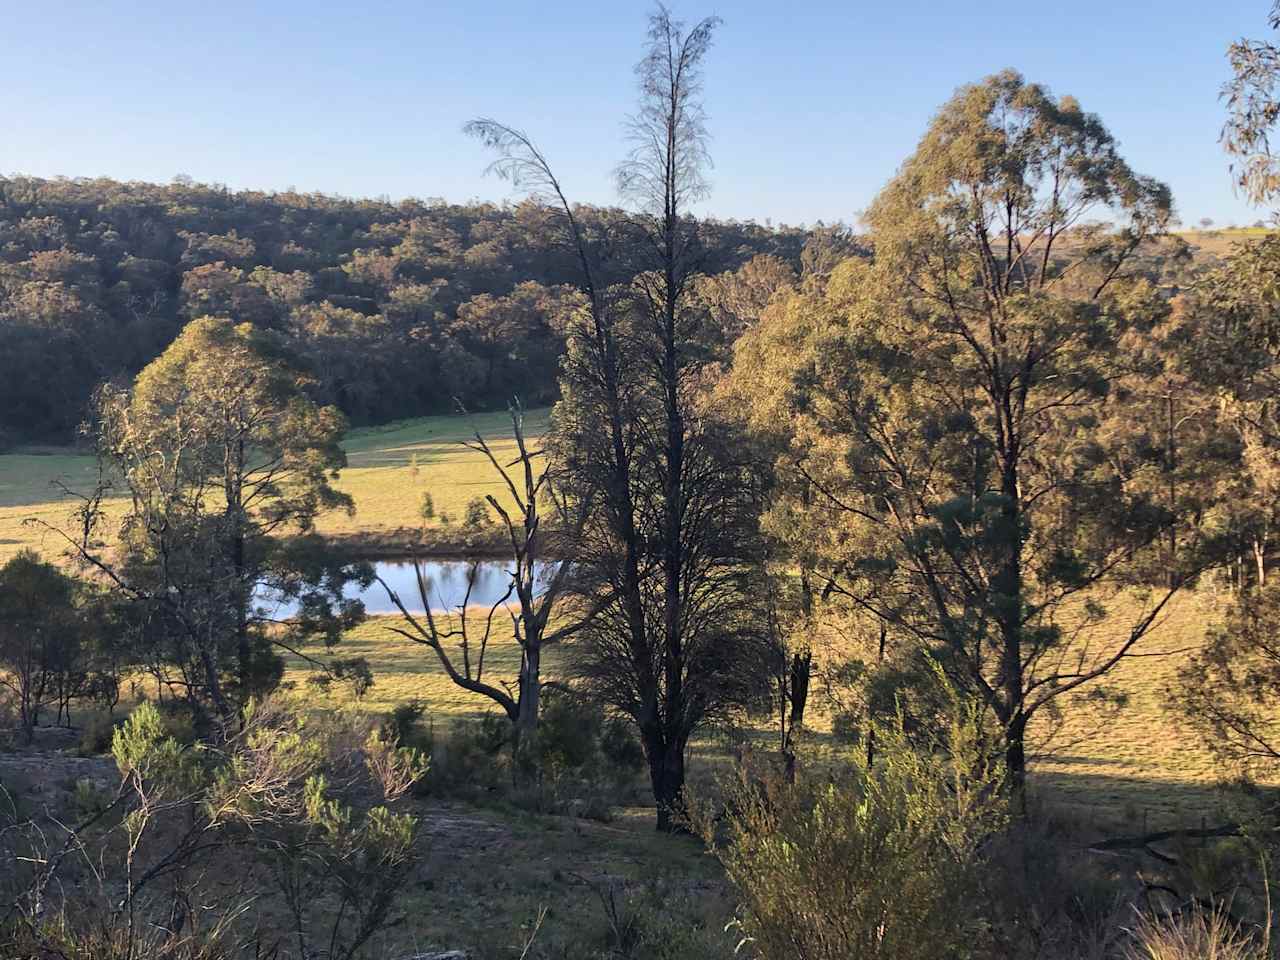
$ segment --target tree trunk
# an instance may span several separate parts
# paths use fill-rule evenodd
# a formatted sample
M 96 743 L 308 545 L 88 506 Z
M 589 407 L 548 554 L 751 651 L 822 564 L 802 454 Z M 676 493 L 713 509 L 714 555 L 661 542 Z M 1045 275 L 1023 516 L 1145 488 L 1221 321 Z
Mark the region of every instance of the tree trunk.
M 251 685 L 252 659 L 248 628 L 248 610 L 249 596 L 245 593 L 249 588 L 245 581 L 247 563 L 245 521 L 241 486 L 246 456 L 245 443 L 241 437 L 234 448 L 234 459 L 230 460 L 224 486 L 224 494 L 226 501 L 226 515 L 230 525 L 229 551 L 233 574 L 232 601 L 236 604 L 235 617 L 237 661 L 240 699 L 247 701 Z
M 1012 800 L 1018 805 L 1023 814 L 1027 813 L 1025 740 L 1027 721 L 1027 717 L 1019 710 L 1013 716 L 1006 729 L 1006 763 Z
M 866 767 L 869 771 L 874 766 L 876 745 L 875 717 L 873 711 L 872 704 L 868 702 L 867 713 Z M 881 617 L 879 624 L 879 632 L 877 658 L 877 668 L 883 667 L 887 645 L 887 622 Z
M 223 692 L 216 662 L 211 651 L 207 648 L 200 653 L 201 665 L 205 675 L 205 681 L 208 692 L 215 708 L 223 721 L 229 720 L 233 712 Z
M 22 682 L 19 700 L 19 715 L 20 723 L 23 729 L 26 743 L 31 744 L 34 739 L 34 731 L 37 721 L 36 713 L 32 700 L 29 684 Z
M 1022 713 L 1024 693 L 1022 649 L 1023 581 L 1022 572 L 1021 507 L 1016 444 L 1006 454 L 1002 471 L 1003 521 L 1006 527 L 1003 534 L 1008 540 L 1006 553 L 993 581 L 997 621 L 999 625 L 1001 646 L 999 687 L 1005 714 L 1009 719 L 1006 726 L 1007 747 L 1006 754 L 1010 787 L 1015 797 L 1025 806 L 1024 792 L 1026 775 L 1024 743 L 1026 720 Z
M 656 828 L 660 832 L 676 832 L 683 829 L 681 819 L 684 812 L 683 797 L 685 781 L 684 743 L 678 739 L 669 741 L 658 729 L 642 732 L 650 771 L 651 783 L 657 810 Z
M 791 783 L 795 783 L 797 759 L 795 740 L 797 730 L 802 728 L 810 683 L 812 655 L 811 651 L 806 651 L 803 656 L 799 653 L 794 654 L 790 665 L 789 714 L 784 737 L 783 750 L 786 780 Z
M 1175 471 L 1177 454 L 1176 450 L 1174 408 L 1174 398 L 1170 395 L 1167 399 L 1167 436 L 1166 467 L 1168 479 L 1168 491 L 1170 515 L 1175 517 L 1177 512 L 1176 477 Z M 1171 587 L 1176 585 L 1177 575 L 1178 525 L 1170 523 L 1168 532 L 1169 542 L 1169 556 L 1168 583 Z
M 526 648 L 523 654 L 519 682 L 519 696 L 515 729 L 517 747 L 536 731 L 540 706 L 540 646 L 531 646 Z

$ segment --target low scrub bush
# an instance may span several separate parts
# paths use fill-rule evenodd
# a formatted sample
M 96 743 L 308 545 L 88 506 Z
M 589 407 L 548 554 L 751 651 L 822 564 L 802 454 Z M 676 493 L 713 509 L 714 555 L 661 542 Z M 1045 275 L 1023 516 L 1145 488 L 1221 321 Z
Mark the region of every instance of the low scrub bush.
M 412 747 L 430 754 L 431 730 L 422 723 L 427 713 L 426 702 L 416 698 L 397 706 L 382 718 L 381 730 L 385 738 L 402 746 Z
M 0 830 L 0 858 L 33 867 L 0 880 L 10 926 L 0 930 L 0 956 L 108 960 L 211 960 L 224 956 L 220 931 L 232 930 L 235 956 L 325 957 L 329 960 L 353 960 L 385 925 L 417 862 L 415 818 L 398 810 L 399 801 L 426 769 L 425 758 L 388 740 L 370 719 L 346 715 L 301 713 L 276 699 L 248 705 L 239 723 L 216 738 L 184 744 L 169 733 L 168 719 L 155 705 L 143 703 L 113 733 L 111 751 L 120 778 L 106 788 L 89 778 L 77 781 L 73 799 L 79 824 L 23 818 Z M 250 908 L 289 918 L 277 929 L 244 928 Z
M 644 762 L 643 752 L 629 725 L 620 718 L 606 718 L 599 705 L 571 693 L 556 690 L 547 692 L 535 741 L 521 750 L 518 782 L 523 786 L 514 799 L 520 806 L 544 812 L 567 814 L 607 822 L 613 818 L 613 811 L 625 798 Z
M 540 767 L 544 770 L 580 770 L 598 761 L 603 712 L 599 706 L 583 698 L 555 691 L 548 691 L 543 700 L 534 750 Z
M 55 919 L 30 928 L 16 923 L 9 930 L 0 929 L 0 944 L 6 951 L 5 956 L 14 960 L 42 960 L 54 956 L 61 960 L 235 960 L 245 955 L 224 928 L 193 932 L 172 932 L 159 929 L 132 931 L 106 923 L 96 923 L 86 926 L 71 925 Z
M 456 723 L 445 732 L 428 732 L 425 736 L 431 759 L 431 775 L 418 783 L 414 791 L 423 796 L 448 796 L 476 802 L 493 793 L 510 780 L 509 766 L 500 754 L 507 741 L 509 722 L 494 715 L 487 715 L 480 720 Z
M 605 720 L 600 735 L 600 749 L 604 759 L 620 773 L 626 772 L 637 774 L 644 769 L 646 761 L 642 745 L 636 736 L 629 722 L 619 717 L 610 717 Z
M 736 928 L 745 950 L 758 957 L 804 956 L 816 960 L 875 957 L 887 960 L 940 960 L 972 951 L 983 927 L 977 912 L 981 899 L 975 895 L 986 842 L 1003 827 L 1007 804 L 1000 767 L 992 762 L 981 732 L 979 708 L 954 702 L 954 713 L 932 744 L 923 744 L 902 715 L 877 727 L 878 759 L 873 769 L 857 762 L 841 775 L 791 785 L 768 771 L 758 778 L 746 765 L 725 791 L 727 809 L 719 819 L 704 806 L 693 805 L 693 823 L 723 865 L 742 902 Z
M 1175 915 L 1160 918 L 1142 915 L 1129 932 L 1131 938 L 1124 951 L 1124 960 L 1272 960 L 1269 938 L 1264 932 L 1245 929 L 1231 918 L 1225 907 L 1213 907 L 1200 905 Z
M 545 693 L 537 731 L 516 748 L 514 727 L 504 714 L 491 713 L 476 721 L 455 724 L 448 732 L 429 735 L 428 741 L 416 740 L 410 709 L 395 712 L 407 725 L 409 740 L 401 741 L 430 753 L 433 773 L 417 787 L 420 794 L 457 797 L 471 802 L 496 801 L 534 812 L 572 815 L 602 821 L 612 820 L 614 808 L 629 798 L 644 762 L 644 753 L 629 726 L 620 719 L 605 718 L 599 707 L 582 698 L 558 690 Z M 396 727 L 393 715 L 384 720 L 384 730 Z
M 92 711 L 85 716 L 80 724 L 79 751 L 82 756 L 96 756 L 105 753 L 110 749 L 116 725 L 114 718 L 105 711 Z
M 987 920 L 1008 955 L 1093 960 L 1112 960 L 1127 912 L 1125 895 L 1132 893 L 1132 884 L 1120 883 L 1113 859 L 1081 855 L 1081 840 L 1095 833 L 1095 825 L 1066 813 L 1035 810 L 1032 816 L 1014 822 L 986 847 L 983 877 Z

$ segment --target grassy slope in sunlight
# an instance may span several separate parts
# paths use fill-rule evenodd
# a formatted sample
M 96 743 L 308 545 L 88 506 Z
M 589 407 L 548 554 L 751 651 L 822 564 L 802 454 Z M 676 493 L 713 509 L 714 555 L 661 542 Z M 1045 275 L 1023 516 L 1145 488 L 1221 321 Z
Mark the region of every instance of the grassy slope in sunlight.
M 509 415 L 504 412 L 472 415 L 425 417 L 380 427 L 353 429 L 344 442 L 350 465 L 342 472 L 338 487 L 354 497 L 357 512 L 351 516 L 335 512 L 321 518 L 317 528 L 324 534 L 376 534 L 421 525 L 420 509 L 424 492 L 431 492 L 436 514 L 435 526 L 444 515 L 460 523 L 469 499 L 500 491 L 501 480 L 484 457 L 460 445 L 478 429 L 504 464 L 515 458 Z M 58 483 L 76 492 L 88 492 L 97 479 L 94 458 L 68 449 L 50 448 L 0 455 L 0 563 L 26 546 L 52 557 L 62 550 L 59 535 L 27 521 L 33 519 L 66 530 L 76 501 L 61 492 Z M 540 408 L 526 414 L 526 431 L 535 438 L 545 431 L 549 411 Z M 117 512 L 123 507 L 118 500 L 107 509 Z

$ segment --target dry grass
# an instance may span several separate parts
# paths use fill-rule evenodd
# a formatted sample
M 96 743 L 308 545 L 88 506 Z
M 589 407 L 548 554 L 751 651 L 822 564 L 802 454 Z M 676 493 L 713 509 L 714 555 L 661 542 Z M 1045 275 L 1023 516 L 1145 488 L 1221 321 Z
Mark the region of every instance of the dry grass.
M 459 443 L 479 429 L 503 463 L 515 458 L 508 415 L 504 412 L 472 415 L 431 417 L 351 431 L 344 443 L 350 463 L 336 486 L 353 497 L 357 509 L 353 516 L 337 513 L 323 516 L 317 526 L 322 533 L 346 536 L 363 533 L 374 537 L 407 527 L 421 527 L 422 494 L 431 492 L 437 518 L 427 528 L 439 529 L 444 515 L 460 523 L 468 500 L 490 493 L 500 493 L 500 480 L 489 463 Z M 59 484 L 77 492 L 89 492 L 97 476 L 93 457 L 67 449 L 50 449 L 0 455 L 0 562 L 27 547 L 50 557 L 59 556 L 64 546 L 59 536 L 41 524 L 67 529 L 76 500 L 63 494 Z M 526 414 L 526 429 L 532 437 L 544 432 L 549 410 L 539 409 Z M 124 505 L 119 501 L 107 504 L 109 513 L 120 514 Z
M 1132 931 L 1132 941 L 1124 951 L 1125 960 L 1267 960 L 1272 954 L 1264 937 L 1254 935 L 1254 931 L 1239 928 L 1230 918 L 1225 907 L 1219 910 L 1197 907 L 1184 916 L 1163 918 L 1140 917 Z
M 1043 801 L 1070 806 L 1085 819 L 1103 824 L 1117 819 L 1156 829 L 1166 825 L 1194 825 L 1216 805 L 1216 789 L 1223 772 L 1198 736 L 1183 726 L 1177 708 L 1176 675 L 1191 653 L 1203 646 L 1207 627 L 1219 618 L 1227 599 L 1208 587 L 1176 597 L 1167 613 L 1137 649 L 1139 655 L 1120 662 L 1104 683 L 1128 699 L 1117 713 L 1078 699 L 1067 704 L 1060 723 L 1044 717 L 1038 732 L 1051 737 L 1045 758 L 1037 765 L 1035 784 Z M 1123 635 L 1146 607 L 1138 597 L 1123 597 L 1109 604 L 1109 618 L 1093 639 L 1104 649 L 1108 641 Z
M 1186 241 L 1192 248 L 1193 257 L 1200 258 L 1204 257 L 1221 258 L 1228 256 L 1236 245 L 1257 240 L 1274 232 L 1272 228 L 1264 227 L 1237 227 L 1219 229 L 1178 231 L 1177 235 Z

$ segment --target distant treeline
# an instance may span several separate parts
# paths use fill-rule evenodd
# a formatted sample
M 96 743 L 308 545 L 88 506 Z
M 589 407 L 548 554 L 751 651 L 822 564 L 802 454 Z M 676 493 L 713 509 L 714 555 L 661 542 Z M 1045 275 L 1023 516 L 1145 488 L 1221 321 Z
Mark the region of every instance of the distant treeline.
M 455 396 L 475 409 L 500 403 L 515 392 L 531 404 L 553 400 L 562 341 L 556 320 L 576 294 L 566 285 L 581 275 L 569 251 L 559 242 L 557 221 L 535 202 L 508 205 L 359 200 L 317 194 L 238 192 L 179 179 L 169 185 L 19 177 L 0 180 L 0 443 L 67 439 L 84 419 L 97 384 L 130 377 L 162 351 L 189 320 L 208 314 L 278 331 L 314 382 L 318 399 L 336 404 L 357 424 L 444 411 Z M 766 253 L 798 266 L 806 232 L 737 222 L 710 222 L 702 232 L 701 273 L 736 269 L 756 254 Z M 584 206 L 578 213 L 588 233 L 603 235 L 628 229 L 621 211 Z M 633 268 L 622 258 L 601 267 L 610 283 L 628 279 Z

